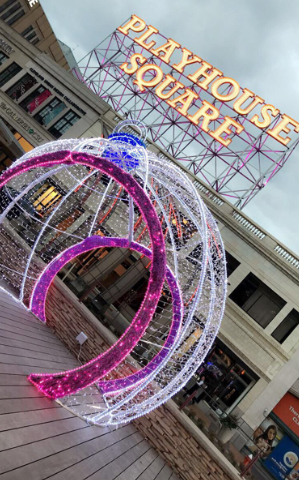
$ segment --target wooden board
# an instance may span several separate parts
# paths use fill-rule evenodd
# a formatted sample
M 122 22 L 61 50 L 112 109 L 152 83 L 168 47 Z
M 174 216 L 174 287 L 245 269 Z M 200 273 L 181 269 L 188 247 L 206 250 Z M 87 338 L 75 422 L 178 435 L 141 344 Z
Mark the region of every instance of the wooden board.
M 158 454 L 132 425 L 122 426 L 118 428 L 89 426 L 83 421 L 55 402 L 44 397 L 27 380 L 27 374 L 34 372 L 55 372 L 74 367 L 79 363 L 50 330 L 0 289 L 0 470 L 1 480 L 41 480 L 50 478 L 54 480 L 115 480 L 179 480 Z

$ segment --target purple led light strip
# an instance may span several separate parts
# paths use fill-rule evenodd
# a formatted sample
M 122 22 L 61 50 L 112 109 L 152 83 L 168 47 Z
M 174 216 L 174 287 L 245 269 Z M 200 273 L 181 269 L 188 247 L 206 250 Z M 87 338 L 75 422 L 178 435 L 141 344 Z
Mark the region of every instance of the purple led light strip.
M 165 248 L 162 230 L 159 219 L 147 195 L 131 175 L 115 165 L 108 160 L 83 153 L 76 153 L 68 151 L 61 151 L 32 158 L 24 163 L 11 168 L 4 172 L 0 180 L 0 188 L 4 186 L 6 183 L 20 174 L 37 167 L 48 167 L 61 164 L 80 164 L 95 168 L 108 175 L 122 185 L 138 206 L 147 225 L 152 245 L 152 262 L 148 287 L 143 301 L 139 310 L 127 330 L 111 348 L 83 366 L 70 371 L 53 374 L 31 374 L 29 378 L 45 395 L 51 398 L 58 398 L 70 394 L 87 387 L 100 379 L 118 366 L 133 349 L 144 333 L 152 318 L 159 300 L 166 273 L 166 259 Z M 57 261 L 61 260 L 61 256 Z
M 112 238 L 93 236 L 86 239 L 82 242 L 64 251 L 59 257 L 54 259 L 46 268 L 38 279 L 31 298 L 30 306 L 33 313 L 38 316 L 41 320 L 46 321 L 45 308 L 47 293 L 51 283 L 59 271 L 70 261 L 77 256 L 96 248 L 109 247 L 129 248 L 135 250 L 151 259 L 153 254 L 149 249 L 137 243 L 121 238 Z M 115 392 L 125 388 L 132 387 L 138 382 L 144 379 L 158 367 L 167 355 L 169 350 L 175 342 L 180 332 L 181 324 L 183 313 L 183 304 L 179 287 L 171 270 L 167 266 L 166 277 L 169 286 L 173 301 L 173 316 L 170 330 L 167 339 L 160 352 L 149 362 L 147 366 L 132 375 L 121 379 L 111 380 L 98 383 L 103 393 Z

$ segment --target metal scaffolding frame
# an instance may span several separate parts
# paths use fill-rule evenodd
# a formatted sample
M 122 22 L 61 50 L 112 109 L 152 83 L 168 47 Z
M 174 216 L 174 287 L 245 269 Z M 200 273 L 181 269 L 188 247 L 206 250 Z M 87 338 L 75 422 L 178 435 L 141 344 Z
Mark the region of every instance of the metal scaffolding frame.
M 73 75 L 104 100 L 122 117 L 142 121 L 148 126 L 149 141 L 155 143 L 189 170 L 203 182 L 241 209 L 279 172 L 298 144 L 299 138 L 294 139 L 289 146 L 284 146 L 250 122 L 250 118 L 257 112 L 260 105 L 247 116 L 238 115 L 232 107 L 231 103 L 225 103 L 216 99 L 208 92 L 188 79 L 188 66 L 186 74 L 181 74 L 164 62 L 162 58 L 156 56 L 136 43 L 133 38 L 116 30 L 86 56 L 72 70 Z M 119 67 L 125 62 L 129 62 L 130 57 L 136 53 L 141 53 L 147 58 L 147 62 L 161 67 L 165 74 L 170 74 L 199 96 L 190 109 L 191 114 L 201 107 L 202 101 L 206 100 L 220 110 L 220 117 L 211 123 L 211 128 L 216 129 L 224 120 L 224 116 L 229 116 L 245 127 L 241 134 L 233 136 L 233 142 L 226 148 L 197 126 L 192 123 L 156 95 L 153 89 L 147 89 L 142 93 L 134 83 L 135 75 L 129 76 Z M 273 121 L 271 126 L 276 125 L 282 117 L 280 113 Z M 163 45 L 167 39 L 159 33 L 157 37 Z M 144 78 L 148 80 L 154 76 L 149 71 Z M 179 53 L 174 53 L 174 59 L 179 61 Z M 228 89 L 222 91 L 228 93 Z

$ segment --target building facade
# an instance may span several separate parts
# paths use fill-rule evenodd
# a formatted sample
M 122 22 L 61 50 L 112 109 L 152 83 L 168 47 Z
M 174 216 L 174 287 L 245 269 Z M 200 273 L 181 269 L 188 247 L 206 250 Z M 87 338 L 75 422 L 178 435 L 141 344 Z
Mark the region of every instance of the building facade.
M 0 19 L 12 28 L 31 44 L 36 46 L 41 51 L 46 53 L 61 66 L 64 68 L 69 69 L 70 67 L 60 44 L 56 37 L 38 0 L 0 0 Z
M 206 387 L 205 394 L 192 408 L 192 413 L 209 427 L 224 413 L 237 415 L 244 435 L 236 433 L 234 441 L 238 449 L 242 448 L 250 436 L 288 392 L 299 397 L 298 377 L 299 355 L 299 258 L 241 212 L 186 171 L 218 222 L 227 254 L 228 292 L 225 314 L 218 337 L 200 372 L 205 378 Z M 0 124 L 2 147 L 0 162 L 2 171 L 24 152 L 57 139 L 107 137 L 121 119 L 108 105 L 66 71 L 64 60 L 55 57 L 56 47 L 51 48 L 51 35 L 38 42 L 24 41 L 26 13 L 12 23 L 0 23 Z M 88 309 L 94 320 L 93 324 L 96 331 L 109 330 L 112 338 L 119 337 L 130 323 L 141 303 L 148 279 L 148 260 L 129 251 L 102 249 L 79 258 L 61 272 L 59 282 Z M 68 183 L 58 176 L 55 184 L 44 183 L 28 200 L 24 209 L 46 216 L 68 191 Z M 76 234 L 81 231 L 93 207 L 86 197 L 83 207 L 68 213 L 62 221 L 61 228 Z M 16 221 L 8 218 L 7 228 L 25 248 L 30 248 L 30 229 L 17 226 L 26 223 L 26 215 L 21 213 Z M 126 209 L 125 203 L 117 211 L 105 212 L 101 220 L 101 232 L 115 233 L 116 216 L 121 230 L 121 208 Z M 41 8 L 37 3 L 31 7 L 25 2 L 0 2 L 0 7 L 9 15 L 1 20 L 11 19 L 14 12 L 8 14 L 10 6 L 20 3 L 29 16 L 34 13 L 38 26 Z M 147 147 L 161 157 L 176 161 L 150 141 Z M 143 364 L 155 350 L 150 348 L 140 352 L 137 361 Z M 192 235 L 187 219 L 182 233 L 186 246 Z M 198 248 L 191 247 L 186 260 L 191 262 L 198 258 Z M 62 238 L 57 236 L 55 245 L 62 245 Z M 165 332 L 161 327 L 160 340 L 164 340 Z M 25 216 L 20 223 L 20 215 Z M 162 301 L 167 301 L 167 293 Z M 47 54 L 51 51 L 53 59 Z

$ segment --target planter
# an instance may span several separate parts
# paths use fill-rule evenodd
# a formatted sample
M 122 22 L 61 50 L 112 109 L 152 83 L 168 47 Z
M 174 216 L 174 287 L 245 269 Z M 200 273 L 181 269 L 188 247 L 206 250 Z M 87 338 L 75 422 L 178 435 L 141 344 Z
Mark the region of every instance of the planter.
M 230 429 L 225 426 L 222 426 L 218 434 L 217 433 L 217 438 L 222 444 L 226 444 L 233 436 L 236 430 L 234 429 Z

